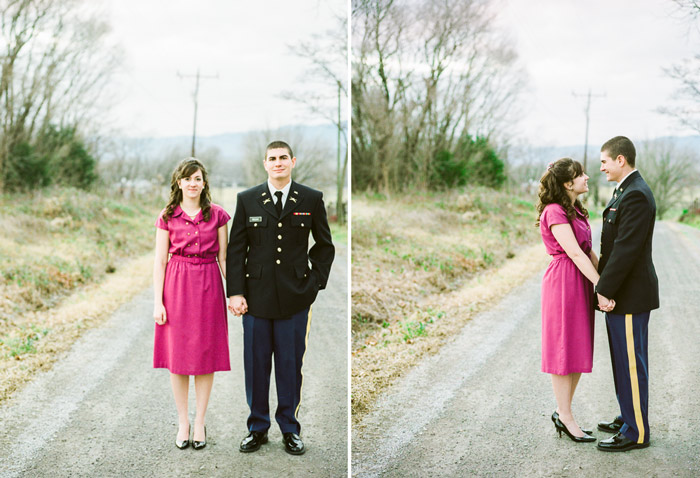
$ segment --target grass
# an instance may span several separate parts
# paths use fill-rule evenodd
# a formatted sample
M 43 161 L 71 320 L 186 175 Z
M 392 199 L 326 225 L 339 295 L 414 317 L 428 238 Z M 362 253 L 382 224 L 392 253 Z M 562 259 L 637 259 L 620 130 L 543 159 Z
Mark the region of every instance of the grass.
M 504 295 L 510 289 L 546 266 L 548 258 L 541 244 L 538 229 L 534 226 L 536 215 L 533 201 L 484 188 L 475 188 L 467 191 L 402 195 L 390 198 L 380 195 L 352 197 L 352 411 L 355 424 L 369 411 L 378 395 L 425 355 L 435 353 L 445 341 L 454 336 L 474 314 Z
M 134 259 L 152 255 L 153 243 L 153 224 L 163 202 L 161 198 L 127 200 L 102 192 L 89 192 L 73 189 L 53 189 L 27 194 L 5 194 L 0 196 L 0 225 L 5 240 L 0 243 L 0 375 L 0 401 L 5 399 L 38 370 L 49 367 L 57 353 L 67 349 L 84 330 L 115 309 L 135 291 L 145 288 L 150 280 L 150 272 L 141 267 L 138 277 L 132 266 Z M 119 288 L 119 298 L 95 295 L 100 286 L 110 282 L 114 275 L 129 285 Z M 125 270 L 129 270 L 129 277 L 121 277 Z

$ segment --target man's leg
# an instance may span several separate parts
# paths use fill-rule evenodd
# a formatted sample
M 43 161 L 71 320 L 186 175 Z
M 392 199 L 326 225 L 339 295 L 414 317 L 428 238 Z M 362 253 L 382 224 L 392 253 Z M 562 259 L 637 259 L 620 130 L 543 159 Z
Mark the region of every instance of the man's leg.
M 613 364 L 616 390 L 624 424 L 619 431 L 627 438 L 637 443 L 649 443 L 648 403 L 648 328 L 649 312 L 644 313 L 620 315 L 616 314 L 606 314 L 606 320 L 611 344 L 614 350 L 612 354 L 614 360 Z
M 282 433 L 293 433 L 300 434 L 300 425 L 297 418 L 298 411 L 301 403 L 303 379 L 302 367 L 307 345 L 311 321 L 311 309 L 309 308 L 294 315 L 289 319 L 274 321 L 274 346 L 275 376 L 278 400 L 278 406 L 275 417 Z
M 268 401 L 272 358 L 272 320 L 255 317 L 249 314 L 244 314 L 242 319 L 244 334 L 244 363 L 246 396 L 250 411 L 247 423 L 248 431 L 265 432 L 270 426 L 269 405 Z

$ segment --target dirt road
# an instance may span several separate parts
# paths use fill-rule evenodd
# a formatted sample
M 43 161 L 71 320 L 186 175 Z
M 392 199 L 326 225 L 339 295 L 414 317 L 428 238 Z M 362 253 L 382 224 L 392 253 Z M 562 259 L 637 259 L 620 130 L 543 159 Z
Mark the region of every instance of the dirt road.
M 278 427 L 273 419 L 269 443 L 255 453 L 245 454 L 238 452 L 238 444 L 246 433 L 247 406 L 244 388 L 242 356 L 242 327 L 238 318 L 228 317 L 232 371 L 217 373 L 207 416 L 208 444 L 203 451 L 179 450 L 174 446 L 177 419 L 167 371 L 152 369 L 153 322 L 152 317 L 152 291 L 146 291 L 120 309 L 102 326 L 86 333 L 50 371 L 39 376 L 0 410 L 0 477 L 19 477 L 140 477 L 335 477 L 347 475 L 348 452 L 347 297 L 347 248 L 339 246 L 327 289 L 321 292 L 313 308 L 312 324 L 304 367 L 305 377 L 302 403 L 299 415 L 307 451 L 302 457 L 285 454 Z M 194 421 L 194 387 L 190 386 L 190 416 Z M 271 394 L 271 411 L 276 409 L 274 385 Z
M 654 258 L 660 283 L 661 309 L 652 312 L 649 328 L 650 406 L 651 448 L 623 453 L 602 453 L 592 444 L 576 444 L 565 437 L 559 438 L 549 417 L 556 406 L 549 376 L 540 372 L 540 274 L 529 280 L 488 311 L 474 318 L 450 344 L 418 367 L 384 395 L 376 407 L 353 432 L 353 476 L 362 477 L 579 477 L 583 476 L 658 477 L 700 477 L 700 276 L 700 231 L 675 223 L 656 223 Z M 599 420 L 611 420 L 618 413 L 603 315 L 597 312 L 593 374 L 583 375 L 573 404 L 580 425 L 593 428 Z M 602 440 L 611 435 L 595 430 L 593 435 Z

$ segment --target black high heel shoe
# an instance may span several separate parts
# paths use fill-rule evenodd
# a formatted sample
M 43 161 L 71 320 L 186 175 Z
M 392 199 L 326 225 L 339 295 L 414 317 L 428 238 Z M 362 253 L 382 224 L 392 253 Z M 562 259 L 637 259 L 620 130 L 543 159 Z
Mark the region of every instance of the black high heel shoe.
M 551 418 L 555 425 L 556 427 L 556 420 L 559 419 L 559 414 L 555 411 L 554 411 Z M 592 430 L 588 429 L 585 429 L 581 427 L 581 429 L 585 434 L 592 435 Z
M 189 435 L 191 426 L 188 423 L 188 438 L 185 440 L 181 441 L 176 439 L 175 443 L 177 448 L 183 450 L 189 447 L 190 442 L 189 439 Z
M 197 441 L 193 440 L 193 447 L 195 450 L 199 450 L 204 448 L 206 445 L 206 437 L 207 433 L 206 430 L 206 426 L 204 427 L 205 435 L 204 441 Z
M 589 435 L 584 432 L 584 436 L 580 437 L 571 434 L 567 427 L 557 418 L 554 422 L 555 427 L 558 431 L 560 438 L 563 431 L 573 442 L 592 442 L 596 441 L 596 438 Z

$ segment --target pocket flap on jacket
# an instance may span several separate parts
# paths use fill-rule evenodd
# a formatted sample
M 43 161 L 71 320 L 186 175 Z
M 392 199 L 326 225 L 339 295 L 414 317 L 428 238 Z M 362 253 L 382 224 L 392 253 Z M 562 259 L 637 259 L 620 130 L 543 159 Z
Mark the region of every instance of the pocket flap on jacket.
M 247 227 L 266 227 L 267 225 L 267 219 L 268 219 L 266 215 L 263 215 L 259 216 L 248 216 L 247 219 L 246 223 Z
M 259 279 L 261 278 L 262 266 L 258 264 L 247 264 L 245 269 L 246 271 L 246 278 L 250 278 Z
M 291 225 L 295 227 L 299 227 L 310 228 L 312 223 L 311 215 L 304 213 L 304 215 L 291 215 Z
M 300 265 L 295 265 L 294 267 L 297 279 L 298 278 L 303 278 L 307 277 L 310 271 L 307 265 L 302 264 Z

